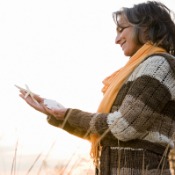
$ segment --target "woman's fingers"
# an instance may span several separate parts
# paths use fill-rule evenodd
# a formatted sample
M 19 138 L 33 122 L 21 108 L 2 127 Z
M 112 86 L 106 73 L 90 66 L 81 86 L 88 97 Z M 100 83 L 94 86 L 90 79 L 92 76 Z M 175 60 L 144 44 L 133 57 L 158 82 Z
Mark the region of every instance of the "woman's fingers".
M 43 98 L 36 94 L 30 91 L 30 90 L 26 84 L 26 89 L 20 87 L 16 85 L 15 86 L 19 89 L 20 93 L 20 97 L 28 104 L 36 110 L 43 113 L 47 115 L 51 115 L 55 117 L 56 119 L 60 120 L 64 120 L 64 117 L 67 109 L 63 107 L 64 108 L 57 108 L 59 109 L 51 108 L 51 109 L 47 107 L 44 103 L 44 98 Z
M 43 98 L 42 98 L 37 95 L 36 95 L 32 98 L 30 95 L 26 97 L 25 98 L 25 94 L 20 94 L 20 97 L 28 104 L 36 110 L 43 113 L 47 115 L 49 115 L 49 114 L 45 109 L 42 104 L 43 104 Z M 34 102 L 33 98 L 36 98 Z

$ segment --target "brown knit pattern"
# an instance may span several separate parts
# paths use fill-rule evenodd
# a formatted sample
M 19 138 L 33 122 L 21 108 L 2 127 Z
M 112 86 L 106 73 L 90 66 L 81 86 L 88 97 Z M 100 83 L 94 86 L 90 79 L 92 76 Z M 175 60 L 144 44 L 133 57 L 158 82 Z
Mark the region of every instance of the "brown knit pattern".
M 85 134 L 87 139 L 90 133 L 102 135 L 108 130 L 109 131 L 101 141 L 100 143 L 102 148 L 100 160 L 100 175 L 170 175 L 168 154 L 170 150 L 174 147 L 173 134 L 175 131 L 175 66 L 175 58 L 169 55 L 155 55 L 149 57 L 138 66 L 130 76 L 120 90 L 111 109 L 111 113 L 90 113 L 76 109 L 72 109 L 64 129 L 70 133 L 83 138 Z M 169 158 L 173 161 L 173 153 L 171 153 Z M 57 126 L 54 122 L 51 122 L 52 118 L 51 116 L 49 123 L 53 124 Z M 173 169 L 172 163 L 170 165 Z

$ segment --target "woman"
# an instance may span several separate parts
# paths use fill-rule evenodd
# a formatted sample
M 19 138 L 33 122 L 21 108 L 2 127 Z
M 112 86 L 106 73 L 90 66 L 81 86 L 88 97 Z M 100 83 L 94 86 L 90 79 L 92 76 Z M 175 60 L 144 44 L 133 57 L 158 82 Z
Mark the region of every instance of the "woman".
M 170 171 L 168 159 L 169 150 L 174 147 L 173 138 L 173 134 L 175 130 L 175 61 L 174 57 L 175 43 L 175 25 L 171 17 L 170 11 L 166 6 L 159 2 L 152 1 L 135 5 L 131 8 L 123 8 L 119 11 L 113 13 L 113 18 L 116 24 L 117 36 L 115 42 L 120 45 L 125 55 L 131 57 L 124 67 L 114 73 L 103 81 L 104 85 L 103 91 L 104 96 L 96 113 L 90 113 L 76 109 L 67 109 L 63 107 L 49 109 L 45 104 L 46 100 L 35 94 L 28 95 L 26 91 L 22 89 L 20 96 L 32 107 L 48 116 L 48 122 L 53 125 L 62 128 L 70 133 L 83 138 L 91 140 L 92 144 L 91 154 L 94 159 L 94 162 L 97 168 L 96 174 L 105 175 L 162 175 L 170 175 Z

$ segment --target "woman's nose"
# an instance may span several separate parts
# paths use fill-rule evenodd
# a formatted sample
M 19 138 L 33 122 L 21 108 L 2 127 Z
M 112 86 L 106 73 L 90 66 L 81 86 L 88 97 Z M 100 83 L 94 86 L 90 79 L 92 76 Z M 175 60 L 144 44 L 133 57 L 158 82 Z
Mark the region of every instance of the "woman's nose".
M 115 39 L 115 44 L 119 44 L 120 42 L 120 35 L 117 35 Z

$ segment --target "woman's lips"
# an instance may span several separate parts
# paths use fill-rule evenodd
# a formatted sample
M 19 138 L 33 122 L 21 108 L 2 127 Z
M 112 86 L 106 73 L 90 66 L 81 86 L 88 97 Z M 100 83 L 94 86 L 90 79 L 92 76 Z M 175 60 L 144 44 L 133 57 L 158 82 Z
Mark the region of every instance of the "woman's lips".
M 121 45 L 122 50 L 124 46 L 124 44 L 127 42 L 123 42 Z

